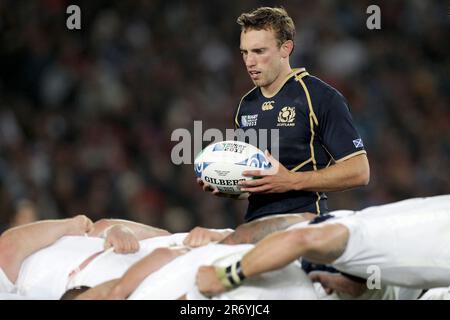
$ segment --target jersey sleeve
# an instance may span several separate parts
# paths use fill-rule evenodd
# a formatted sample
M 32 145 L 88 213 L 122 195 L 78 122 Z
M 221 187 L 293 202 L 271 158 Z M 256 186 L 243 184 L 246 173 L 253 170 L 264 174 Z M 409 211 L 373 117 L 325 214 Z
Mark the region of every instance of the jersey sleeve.
M 327 150 L 336 162 L 343 161 L 356 155 L 366 153 L 362 139 L 357 131 L 350 113 L 348 105 L 344 97 L 339 92 L 335 92 L 321 104 L 318 113 L 318 118 L 319 134 L 323 145 Z

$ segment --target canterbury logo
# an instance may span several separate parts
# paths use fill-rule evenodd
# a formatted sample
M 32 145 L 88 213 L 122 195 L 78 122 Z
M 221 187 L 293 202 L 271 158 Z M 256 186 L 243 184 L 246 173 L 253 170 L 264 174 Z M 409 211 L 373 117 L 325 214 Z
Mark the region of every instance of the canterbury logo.
M 274 101 L 267 101 L 262 104 L 262 110 L 265 111 L 272 110 L 273 108 L 273 104 L 276 102 Z
M 287 106 L 282 108 L 278 115 L 278 126 L 292 126 L 296 124 L 294 122 L 296 113 L 295 112 L 295 108 L 293 107 L 287 107 Z

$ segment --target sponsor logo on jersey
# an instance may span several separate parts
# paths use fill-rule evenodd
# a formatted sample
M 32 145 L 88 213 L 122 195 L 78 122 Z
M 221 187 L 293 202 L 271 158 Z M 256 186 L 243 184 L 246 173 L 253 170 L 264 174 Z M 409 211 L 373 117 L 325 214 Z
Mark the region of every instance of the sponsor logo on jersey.
M 262 111 L 266 111 L 271 110 L 274 108 L 273 105 L 276 102 L 274 101 L 267 101 L 263 103 L 261 107 L 262 109 Z
M 296 117 L 295 109 L 294 107 L 284 106 L 280 111 L 278 115 L 278 121 L 277 126 L 295 126 L 295 115 Z
M 258 117 L 258 114 L 253 114 L 255 115 L 242 115 L 241 117 L 241 121 L 242 127 L 245 127 L 256 126 Z

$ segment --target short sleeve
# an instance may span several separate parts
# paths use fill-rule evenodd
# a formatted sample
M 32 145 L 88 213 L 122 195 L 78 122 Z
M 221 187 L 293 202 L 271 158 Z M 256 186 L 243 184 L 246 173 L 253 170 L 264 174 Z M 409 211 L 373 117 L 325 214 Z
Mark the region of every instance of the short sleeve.
M 334 92 L 331 96 L 322 103 L 318 111 L 318 123 L 321 142 L 336 162 L 342 161 L 362 153 L 366 153 L 363 141 L 361 137 L 357 131 L 350 113 L 348 105 L 344 97 L 339 92 Z

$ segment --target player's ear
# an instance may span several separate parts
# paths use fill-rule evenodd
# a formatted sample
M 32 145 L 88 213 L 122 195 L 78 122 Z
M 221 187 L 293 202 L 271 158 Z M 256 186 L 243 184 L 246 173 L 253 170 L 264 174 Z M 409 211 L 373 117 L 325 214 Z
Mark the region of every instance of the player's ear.
M 281 46 L 281 54 L 282 58 L 288 58 L 292 52 L 294 47 L 294 44 L 292 40 L 286 40 Z

